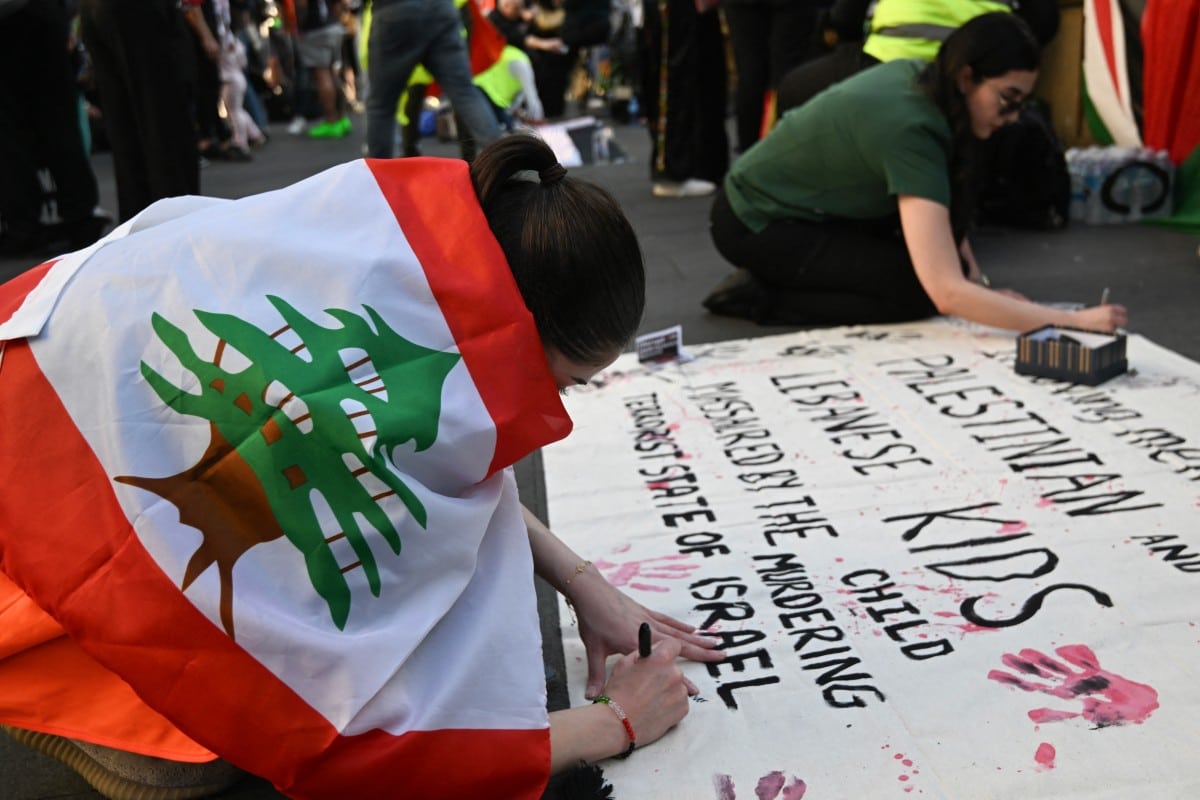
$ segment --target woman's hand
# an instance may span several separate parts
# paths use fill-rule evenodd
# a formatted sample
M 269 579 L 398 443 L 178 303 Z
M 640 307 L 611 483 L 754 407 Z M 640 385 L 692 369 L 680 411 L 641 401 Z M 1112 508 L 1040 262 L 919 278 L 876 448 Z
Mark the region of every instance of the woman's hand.
M 525 46 L 527 50 L 532 49 L 555 53 L 565 53 L 569 51 L 567 47 L 560 37 L 548 38 L 531 35 L 527 35 L 525 39 Z
M 627 715 L 635 733 L 637 746 L 644 746 L 658 739 L 682 720 L 689 710 L 688 697 L 693 687 L 678 667 L 676 660 L 680 654 L 680 644 L 674 640 L 665 640 L 654 646 L 650 656 L 642 658 L 634 652 L 624 656 L 615 663 L 610 679 L 602 685 L 602 694 L 616 700 Z
M 653 642 L 676 641 L 679 655 L 694 661 L 715 662 L 725 658 L 713 639 L 696 634 L 694 627 L 661 613 L 650 611 L 611 585 L 593 564 L 584 560 L 560 540 L 531 511 L 523 507 L 522 512 L 527 528 L 535 570 L 572 604 L 578 617 L 580 633 L 587 652 L 588 668 L 585 696 L 591 699 L 598 695 L 604 683 L 607 659 L 610 655 L 636 652 L 638 645 L 638 630 L 643 622 L 650 623 Z
M 1106 304 L 1082 309 L 1071 312 L 1072 317 L 1071 326 L 1087 330 L 1112 332 L 1127 325 L 1128 319 L 1128 314 L 1125 306 L 1114 304 Z
M 615 663 L 611 679 L 602 684 L 603 694 L 612 700 L 612 704 L 596 704 L 552 712 L 550 716 L 551 772 L 556 773 L 581 762 L 593 762 L 619 755 L 628 749 L 630 737 L 616 709 L 626 716 L 639 748 L 656 741 L 688 713 L 688 684 L 676 662 L 680 652 L 679 642 L 667 640 L 655 645 L 650 656 L 643 658 L 634 653 L 624 656 Z
M 715 640 L 695 633 L 695 628 L 667 615 L 649 610 L 611 585 L 594 566 L 590 565 L 572 580 L 566 593 L 576 611 L 581 639 L 586 647 L 588 668 L 585 696 L 590 699 L 600 694 L 606 672 L 606 661 L 610 655 L 637 652 L 637 632 L 642 621 L 650 624 L 654 643 L 676 643 L 681 657 L 700 662 L 715 662 L 724 659 L 724 653 L 716 649 Z M 696 693 L 696 688 L 689 683 L 689 691 Z

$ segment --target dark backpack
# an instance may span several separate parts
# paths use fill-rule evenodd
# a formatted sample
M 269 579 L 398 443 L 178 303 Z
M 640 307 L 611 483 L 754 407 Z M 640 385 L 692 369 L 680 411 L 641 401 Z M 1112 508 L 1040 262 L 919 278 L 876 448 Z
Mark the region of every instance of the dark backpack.
M 1070 201 L 1070 179 L 1062 146 L 1055 134 L 1046 109 L 1036 104 L 1024 109 L 1016 121 L 997 130 L 986 144 L 979 167 L 981 182 L 977 202 L 977 218 L 980 223 L 1015 226 L 1038 229 L 1056 229 L 1066 226 Z

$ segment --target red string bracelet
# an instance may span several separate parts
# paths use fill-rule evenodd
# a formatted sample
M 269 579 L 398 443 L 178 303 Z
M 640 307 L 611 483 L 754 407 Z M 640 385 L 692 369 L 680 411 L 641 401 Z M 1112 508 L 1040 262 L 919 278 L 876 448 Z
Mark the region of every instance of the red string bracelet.
M 593 703 L 601 703 L 607 705 L 615 713 L 622 724 L 626 732 L 629 739 L 629 745 L 627 749 L 614 757 L 621 759 L 627 758 L 634 750 L 636 746 L 636 737 L 633 727 L 626 714 L 619 704 L 611 698 L 604 695 L 600 695 L 593 700 Z

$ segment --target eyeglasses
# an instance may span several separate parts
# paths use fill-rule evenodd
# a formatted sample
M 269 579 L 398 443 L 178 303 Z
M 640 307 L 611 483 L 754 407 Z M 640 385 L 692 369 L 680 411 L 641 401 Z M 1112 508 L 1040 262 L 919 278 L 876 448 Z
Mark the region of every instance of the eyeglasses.
M 993 87 L 999 101 L 997 109 L 998 113 L 1001 117 L 1019 113 L 1029 104 L 1030 96 L 1024 95 L 1018 90 L 1003 91 L 997 88 Z

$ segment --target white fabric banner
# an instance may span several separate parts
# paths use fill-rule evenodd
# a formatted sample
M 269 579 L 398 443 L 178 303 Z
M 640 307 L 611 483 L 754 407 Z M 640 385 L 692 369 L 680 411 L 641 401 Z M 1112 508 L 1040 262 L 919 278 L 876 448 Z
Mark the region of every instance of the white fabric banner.
M 1015 375 L 1015 337 L 948 320 L 901 325 L 830 329 L 693 347 L 691 363 L 643 366 L 627 354 L 594 385 L 567 393 L 575 433 L 545 450 L 546 477 L 552 528 L 618 586 L 646 605 L 709 629 L 724 645 L 729 658 L 717 665 L 683 664 L 702 694 L 683 723 L 652 748 L 604 765 L 616 798 L 976 798 L 1192 798 L 1200 796 L 1200 667 L 1200 529 L 1200 366 L 1133 334 L 1127 343 L 1131 371 L 1095 388 Z M 571 699 L 581 702 L 586 665 L 577 632 L 568 622 L 563 631 Z

